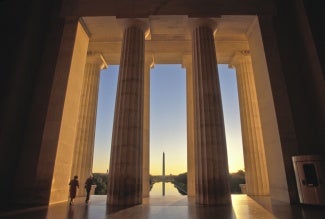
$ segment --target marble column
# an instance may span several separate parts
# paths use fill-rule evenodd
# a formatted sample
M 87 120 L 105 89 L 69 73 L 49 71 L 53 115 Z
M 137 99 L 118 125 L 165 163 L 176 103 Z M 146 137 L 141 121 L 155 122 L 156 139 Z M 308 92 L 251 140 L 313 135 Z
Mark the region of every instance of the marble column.
M 87 57 L 84 76 L 82 88 L 82 92 L 80 100 L 80 106 L 79 110 L 77 132 L 76 136 L 74 154 L 72 167 L 71 174 L 71 179 L 74 175 L 78 175 L 80 184 L 80 188 L 77 195 L 80 196 L 86 196 L 83 186 L 86 180 L 92 172 L 94 145 L 95 135 L 96 119 L 98 96 L 99 82 L 100 76 L 100 70 L 107 68 L 107 64 L 102 55 L 98 54 L 88 54 Z
M 117 92 L 116 98 L 111 150 L 108 183 L 108 193 L 107 204 L 112 207 L 127 207 L 142 203 L 142 187 L 143 155 L 143 127 L 144 105 L 144 70 L 145 58 L 144 54 L 145 50 L 145 34 L 148 27 L 147 22 L 137 19 L 122 19 L 121 23 L 124 29 L 120 65 Z
M 47 189 L 50 189 L 50 199 L 46 199 L 52 204 L 67 200 L 68 196 L 69 188 L 66 183 L 70 181 L 74 149 L 77 131 L 78 119 L 82 90 L 82 86 L 85 70 L 87 54 L 89 42 L 89 36 L 78 19 L 74 18 L 72 20 L 67 19 L 64 30 L 54 77 L 53 80 L 51 95 L 47 113 L 47 117 L 44 126 L 41 149 L 38 160 L 37 170 L 36 192 L 38 193 L 37 198 L 47 194 Z M 51 186 L 43 190 L 46 184 Z M 47 178 L 50 174 L 51 178 Z
M 150 155 L 150 101 L 150 69 L 153 68 L 154 64 L 153 56 L 146 56 L 145 60 L 144 75 L 144 94 L 143 127 L 143 197 L 149 197 L 150 187 L 150 177 L 149 173 Z
M 241 51 L 235 53 L 230 65 L 236 68 L 238 93 L 240 106 L 240 111 L 243 147 L 245 168 L 246 180 L 247 195 L 269 195 L 269 183 L 266 164 L 264 146 L 260 117 L 253 71 L 251 57 L 249 51 Z
M 193 76 L 194 84 L 193 88 L 194 92 L 194 117 L 195 149 L 195 163 L 196 168 L 195 172 L 196 180 L 196 202 L 199 204 L 209 205 L 230 204 L 231 200 L 228 176 L 228 165 L 226 141 L 222 106 L 216 55 L 214 36 L 216 25 L 214 21 L 210 19 L 200 19 L 192 21 L 192 48 Z
M 182 63 L 182 67 L 187 69 L 186 70 L 186 84 L 187 118 L 187 195 L 190 196 L 195 196 L 195 155 L 194 144 L 195 140 L 194 135 L 194 105 L 193 100 L 194 96 L 193 91 L 193 83 L 192 60 L 192 56 L 190 55 L 184 55 L 183 58 Z

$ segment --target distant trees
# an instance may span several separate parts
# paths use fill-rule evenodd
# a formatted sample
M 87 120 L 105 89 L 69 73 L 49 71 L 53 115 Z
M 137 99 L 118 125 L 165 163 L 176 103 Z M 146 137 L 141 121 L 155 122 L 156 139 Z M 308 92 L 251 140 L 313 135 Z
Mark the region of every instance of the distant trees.
M 179 174 L 179 175 L 174 177 L 174 181 L 176 181 L 180 183 L 187 184 L 187 173 L 181 173 L 183 174 Z
M 231 192 L 233 194 L 240 194 L 242 193 L 239 185 L 241 184 L 245 184 L 245 172 L 242 170 L 237 171 L 239 172 L 234 173 L 230 173 L 229 176 L 229 180 Z
M 230 189 L 232 194 L 242 194 L 241 189 L 239 185 L 241 184 L 245 184 L 245 173 L 243 170 L 239 170 L 238 172 L 229 174 L 229 179 Z M 187 173 L 183 173 L 176 176 L 174 176 L 174 181 L 179 185 L 187 189 Z
M 179 174 L 179 175 L 174 177 L 173 183 L 175 187 L 176 187 L 180 194 L 185 195 L 187 195 L 187 173 L 181 173 L 183 174 Z
M 105 173 L 94 173 L 93 176 L 93 183 L 97 185 L 97 186 L 94 193 L 96 195 L 106 195 L 107 193 L 107 181 L 108 175 Z
M 237 171 L 239 172 L 229 174 L 229 180 L 231 192 L 233 194 L 240 194 L 242 193 L 239 185 L 241 184 L 245 184 L 245 172 L 242 170 Z M 95 195 L 106 195 L 107 193 L 107 183 L 108 175 L 105 173 L 94 173 L 93 176 L 93 181 L 97 186 L 95 190 Z M 168 176 L 173 178 L 173 183 L 175 184 L 180 188 L 181 188 L 185 191 L 187 191 L 187 173 L 182 173 L 176 176 Z M 150 188 L 151 190 L 153 184 L 158 180 L 156 179 L 161 179 L 158 177 L 154 178 L 154 176 L 150 175 Z

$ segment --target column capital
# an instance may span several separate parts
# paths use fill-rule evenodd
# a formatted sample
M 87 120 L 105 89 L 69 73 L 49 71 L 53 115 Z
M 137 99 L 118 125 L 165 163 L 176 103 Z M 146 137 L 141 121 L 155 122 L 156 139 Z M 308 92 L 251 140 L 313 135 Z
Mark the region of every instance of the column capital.
M 194 30 L 195 28 L 202 27 L 206 27 L 210 28 L 213 32 L 214 36 L 217 31 L 217 19 L 215 18 L 189 18 L 188 21 L 188 27 L 190 31 Z
M 250 60 L 251 55 L 249 50 L 243 50 L 239 51 L 236 51 L 231 59 L 231 60 L 228 66 L 230 68 L 234 68 L 235 66 L 236 65 Z
M 86 59 L 87 64 L 98 64 L 101 70 L 102 69 L 106 69 L 108 67 L 108 63 L 107 62 L 101 53 L 96 53 L 88 52 L 87 57 L 87 61 Z
M 141 29 L 144 33 L 146 41 L 151 39 L 151 35 L 150 28 L 149 19 L 145 18 L 120 18 L 122 19 L 117 19 L 117 23 L 123 28 L 124 31 L 126 28 L 133 27 L 137 27 Z

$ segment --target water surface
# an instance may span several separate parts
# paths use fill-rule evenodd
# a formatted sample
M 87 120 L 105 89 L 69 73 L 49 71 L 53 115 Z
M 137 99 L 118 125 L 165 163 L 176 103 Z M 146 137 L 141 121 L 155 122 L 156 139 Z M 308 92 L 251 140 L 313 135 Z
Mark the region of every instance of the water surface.
M 174 184 L 173 184 L 169 182 L 165 183 L 165 196 L 182 196 L 174 186 Z M 157 182 L 156 184 L 155 182 L 149 194 L 151 196 L 162 196 L 162 192 L 163 184 L 162 182 Z

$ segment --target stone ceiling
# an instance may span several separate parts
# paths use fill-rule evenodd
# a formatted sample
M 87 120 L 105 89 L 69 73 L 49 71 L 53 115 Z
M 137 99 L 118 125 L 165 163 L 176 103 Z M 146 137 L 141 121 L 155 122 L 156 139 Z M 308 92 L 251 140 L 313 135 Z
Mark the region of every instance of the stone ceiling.
M 146 40 L 146 54 L 154 57 L 155 64 L 181 64 L 184 55 L 190 55 L 192 46 L 190 33 L 187 28 L 189 20 L 188 16 L 178 15 L 158 15 L 148 17 L 150 28 L 151 39 Z M 217 31 L 215 35 L 216 51 L 218 63 L 224 64 L 228 64 L 236 51 L 241 50 L 249 50 L 247 39 L 247 35 L 253 23 L 257 21 L 256 16 L 246 15 L 248 16 L 226 15 L 214 19 L 217 21 Z M 101 17 L 83 17 L 82 22 L 90 37 L 89 51 L 102 53 L 107 62 L 112 65 L 119 64 L 122 36 L 122 28 L 115 16 L 103 16 Z

